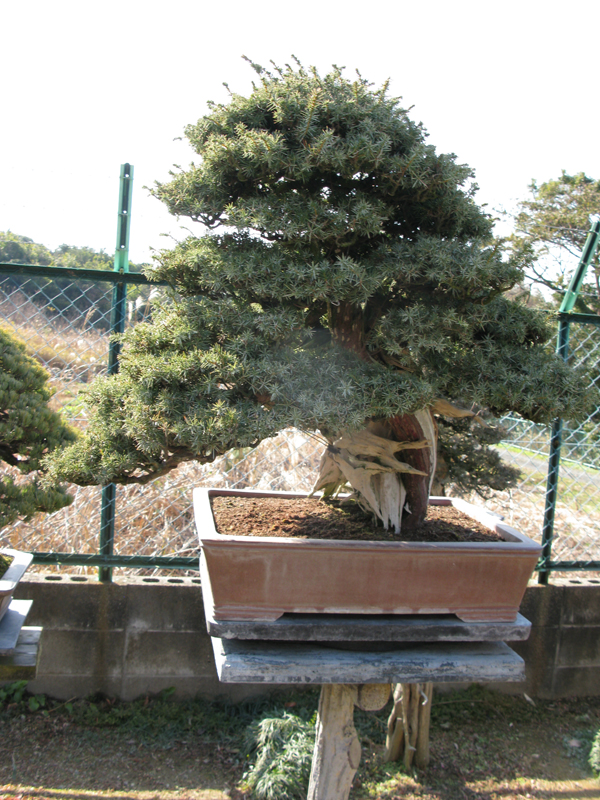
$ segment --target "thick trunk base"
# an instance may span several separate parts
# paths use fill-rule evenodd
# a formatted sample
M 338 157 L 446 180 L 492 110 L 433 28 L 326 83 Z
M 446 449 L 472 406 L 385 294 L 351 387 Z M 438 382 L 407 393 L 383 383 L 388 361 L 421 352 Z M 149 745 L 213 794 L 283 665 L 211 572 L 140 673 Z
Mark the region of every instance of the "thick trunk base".
M 353 488 L 362 506 L 371 511 L 382 521 L 385 528 L 390 528 L 399 534 L 403 525 L 409 529 L 417 526 L 425 519 L 432 480 L 436 468 L 437 428 L 432 412 L 426 409 L 412 414 L 368 423 L 364 429 L 343 435 L 328 447 L 322 459 L 318 477 L 312 491 L 323 490 L 325 496 L 335 494 L 348 484 Z

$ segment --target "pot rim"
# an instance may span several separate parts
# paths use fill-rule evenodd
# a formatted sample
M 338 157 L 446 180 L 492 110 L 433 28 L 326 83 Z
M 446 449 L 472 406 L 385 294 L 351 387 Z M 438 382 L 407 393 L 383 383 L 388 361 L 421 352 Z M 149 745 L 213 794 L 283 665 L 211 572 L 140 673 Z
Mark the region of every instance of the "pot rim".
M 12 594 L 22 576 L 31 563 L 34 556 L 30 553 L 9 548 L 0 548 L 0 553 L 14 557 L 12 562 L 0 580 L 0 597 Z
M 435 542 L 385 541 L 303 539 L 286 537 L 245 536 L 219 533 L 216 529 L 210 499 L 215 496 L 228 496 L 302 498 L 308 497 L 308 492 L 294 492 L 290 491 L 196 487 L 193 491 L 195 520 L 201 546 L 205 542 L 211 547 L 243 545 L 254 550 L 264 549 L 275 544 L 289 548 L 303 549 L 307 547 L 325 549 L 351 548 L 360 551 L 385 549 L 394 551 L 447 552 L 466 551 L 480 553 L 487 551 L 500 551 L 506 554 L 522 555 L 536 553 L 541 554 L 542 546 L 529 537 L 505 523 L 497 516 L 460 498 L 429 497 L 430 505 L 451 505 L 475 519 L 504 538 L 502 542 Z

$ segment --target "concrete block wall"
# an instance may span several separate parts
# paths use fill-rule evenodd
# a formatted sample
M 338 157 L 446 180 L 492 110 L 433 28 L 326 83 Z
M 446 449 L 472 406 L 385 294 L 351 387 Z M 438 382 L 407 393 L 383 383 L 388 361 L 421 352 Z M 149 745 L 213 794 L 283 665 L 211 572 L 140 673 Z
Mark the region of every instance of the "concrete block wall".
M 219 683 L 214 665 L 210 638 L 206 632 L 199 578 L 134 578 L 103 585 L 93 578 L 34 572 L 19 584 L 16 597 L 35 601 L 26 624 L 44 627 L 38 677 L 30 685 L 31 690 L 62 699 L 80 697 L 99 692 L 126 700 L 174 686 L 178 698 L 201 696 L 211 697 L 224 696 L 236 700 L 265 691 L 265 686 L 232 686 Z M 510 692 L 525 692 L 532 697 L 600 696 L 600 577 L 591 574 L 587 579 L 558 579 L 549 587 L 529 585 L 520 611 L 533 623 L 529 641 L 510 645 L 526 659 L 527 677 L 525 684 L 506 684 L 497 687 Z
M 521 613 L 532 622 L 532 631 L 528 641 L 510 645 L 525 659 L 527 672 L 527 687 L 525 691 L 531 696 L 554 698 L 574 696 L 600 696 L 600 577 L 591 572 L 588 578 L 564 578 L 553 580 L 550 586 L 529 586 L 521 606 Z
M 53 574 L 33 573 L 20 582 L 14 597 L 34 600 L 26 625 L 44 626 L 37 679 L 29 685 L 30 690 L 61 699 L 86 696 L 97 692 L 127 700 L 175 686 L 179 699 L 199 695 L 209 697 L 226 696 L 234 700 L 262 691 L 265 687 L 225 687 L 219 683 L 214 664 L 211 642 L 206 630 L 199 578 L 134 578 L 103 585 L 94 578 Z

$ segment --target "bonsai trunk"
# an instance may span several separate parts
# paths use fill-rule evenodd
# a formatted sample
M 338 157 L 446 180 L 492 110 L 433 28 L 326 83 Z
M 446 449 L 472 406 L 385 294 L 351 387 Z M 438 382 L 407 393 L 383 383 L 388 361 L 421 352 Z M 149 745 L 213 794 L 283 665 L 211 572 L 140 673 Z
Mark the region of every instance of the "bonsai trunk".
M 399 534 L 403 524 L 408 529 L 416 527 L 424 520 L 427 512 L 428 500 L 436 466 L 437 440 L 437 427 L 431 410 L 426 408 L 411 414 L 400 415 L 386 420 L 368 422 L 363 430 L 343 435 L 329 446 L 321 462 L 319 474 L 312 492 L 323 489 L 325 496 L 333 494 L 349 483 L 355 491 L 362 506 L 374 512 L 382 521 L 385 528 L 391 527 Z M 371 358 L 364 344 L 364 322 L 362 308 L 343 302 L 337 305 L 329 304 L 328 315 L 333 341 L 367 360 Z M 396 455 L 401 452 L 401 459 Z
M 337 493 L 348 483 L 354 489 L 361 505 L 381 519 L 386 529 L 392 527 L 399 534 L 403 524 L 409 529 L 418 526 L 426 516 L 431 483 L 435 471 L 437 443 L 437 427 L 430 409 L 417 412 L 379 421 L 370 421 L 363 430 L 343 435 L 328 447 L 321 461 L 319 474 L 312 491 L 323 490 L 325 497 Z
M 437 425 L 433 416 L 428 409 L 413 415 L 407 414 L 392 418 L 388 421 L 395 440 L 400 442 L 426 440 L 430 442 L 430 446 L 417 449 L 407 449 L 403 457 L 408 464 L 423 474 L 407 473 L 401 477 L 406 491 L 406 499 L 402 519 L 402 524 L 406 530 L 410 530 L 419 525 L 426 518 L 429 496 L 436 469 L 437 439 Z

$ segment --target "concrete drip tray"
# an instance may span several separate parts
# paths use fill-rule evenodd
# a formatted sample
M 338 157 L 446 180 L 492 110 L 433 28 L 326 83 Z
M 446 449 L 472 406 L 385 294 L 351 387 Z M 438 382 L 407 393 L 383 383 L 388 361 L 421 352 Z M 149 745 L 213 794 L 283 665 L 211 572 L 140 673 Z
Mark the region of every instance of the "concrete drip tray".
M 491 641 L 525 641 L 529 636 L 532 624 L 520 614 L 514 623 L 465 623 L 450 615 L 408 617 L 388 615 L 344 615 L 288 614 L 271 623 L 267 623 L 230 620 L 226 621 L 207 618 L 207 630 L 211 636 L 226 639 L 345 643 L 385 643 L 442 641 L 446 642 Z

